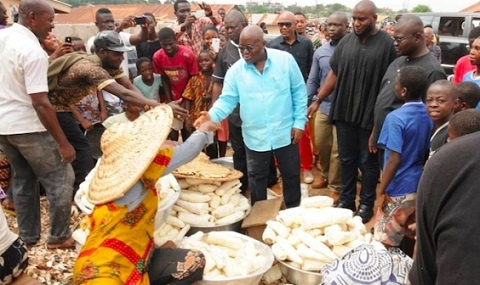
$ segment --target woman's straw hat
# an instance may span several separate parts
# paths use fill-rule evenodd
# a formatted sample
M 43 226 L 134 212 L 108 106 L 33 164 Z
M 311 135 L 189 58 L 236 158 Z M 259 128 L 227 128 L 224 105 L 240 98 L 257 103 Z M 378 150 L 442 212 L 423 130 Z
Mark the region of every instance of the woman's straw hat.
M 201 180 L 214 181 L 228 181 L 240 178 L 243 174 L 241 172 L 231 168 L 226 167 L 216 163 L 211 162 L 206 154 L 200 153 L 195 159 L 190 162 L 179 167 L 172 172 L 176 178 L 192 178 Z
M 97 205 L 106 203 L 122 197 L 140 178 L 154 159 L 163 143 L 170 132 L 173 116 L 171 108 L 166 105 L 160 105 L 142 115 L 135 121 L 121 124 L 116 124 L 107 129 L 102 136 L 101 141 L 101 146 L 103 153 L 100 163 L 90 185 L 87 197 L 90 202 Z

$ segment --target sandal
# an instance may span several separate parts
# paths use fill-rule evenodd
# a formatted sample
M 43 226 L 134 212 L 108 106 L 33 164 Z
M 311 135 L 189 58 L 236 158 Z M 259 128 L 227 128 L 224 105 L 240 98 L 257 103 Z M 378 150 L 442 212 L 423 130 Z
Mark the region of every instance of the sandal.
M 48 243 L 47 246 L 48 249 L 75 249 L 75 240 L 71 237 L 68 238 L 68 239 L 61 243 L 56 244 L 52 243 Z
M 8 199 L 4 199 L 2 202 L 2 207 L 4 212 L 7 213 L 12 216 L 16 216 L 15 208 L 13 203 L 14 202 Z

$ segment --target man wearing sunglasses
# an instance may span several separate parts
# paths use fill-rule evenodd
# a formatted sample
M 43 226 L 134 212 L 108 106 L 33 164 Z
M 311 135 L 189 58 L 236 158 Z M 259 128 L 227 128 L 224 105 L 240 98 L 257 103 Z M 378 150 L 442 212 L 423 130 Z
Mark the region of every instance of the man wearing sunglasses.
M 291 12 L 285 10 L 278 18 L 277 22 L 281 35 L 271 41 L 268 46 L 271 48 L 285 51 L 292 54 L 298 65 L 306 83 L 311 68 L 313 57 L 313 44 L 308 38 L 298 35 L 296 31 L 296 20 L 295 15 Z M 301 162 L 300 166 L 303 173 L 303 182 L 309 184 L 313 182 L 314 178 L 312 173 L 313 165 L 313 156 L 311 144 L 309 126 L 306 125 L 304 134 L 299 143 Z
M 393 37 L 395 49 L 399 57 L 390 64 L 382 80 L 382 84 L 376 102 L 374 112 L 374 126 L 369 143 L 370 151 L 377 152 L 377 142 L 386 116 L 392 111 L 402 106 L 404 102 L 395 97 L 395 82 L 398 72 L 402 67 L 414 65 L 423 67 L 427 73 L 430 84 L 438 80 L 446 79 L 446 74 L 438 61 L 435 57 L 428 49 L 426 45 L 426 36 L 424 33 L 423 22 L 418 16 L 406 14 L 396 24 Z M 382 169 L 383 167 L 383 150 L 379 148 L 379 162 Z M 423 97 L 425 100 L 426 93 Z
M 230 114 L 240 102 L 240 117 L 242 121 L 242 132 L 245 144 L 249 184 L 251 192 L 251 203 L 267 199 L 267 189 L 269 170 L 272 155 L 276 156 L 283 181 L 283 196 L 287 207 L 297 207 L 300 202 L 300 179 L 298 142 L 303 135 L 303 131 L 306 121 L 306 110 L 307 98 L 306 89 L 303 77 L 294 58 L 290 54 L 273 49 L 266 48 L 262 29 L 257 26 L 249 26 L 243 29 L 238 46 L 243 58 L 238 60 L 226 73 L 222 93 L 209 112 L 203 112 L 201 117 L 195 123 L 196 127 L 204 121 L 211 120 L 215 122 L 219 122 Z

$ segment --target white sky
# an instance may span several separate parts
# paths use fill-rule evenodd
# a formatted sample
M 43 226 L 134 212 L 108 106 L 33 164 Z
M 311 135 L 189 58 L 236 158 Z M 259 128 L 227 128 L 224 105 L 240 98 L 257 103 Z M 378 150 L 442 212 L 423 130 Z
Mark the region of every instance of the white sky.
M 479 0 L 373 0 L 379 8 L 388 7 L 395 11 L 405 8 L 410 10 L 418 4 L 424 4 L 430 7 L 433 12 L 457 12 L 469 6 L 479 2 Z M 335 3 L 339 3 L 351 8 L 360 0 L 275 0 L 270 0 L 271 3 L 279 2 L 287 6 L 289 5 L 296 4 L 302 6 L 314 5 L 317 3 L 326 5 Z M 269 1 L 255 0 L 207 0 L 206 3 L 217 4 L 241 4 L 245 5 L 246 2 L 256 2 L 260 3 Z

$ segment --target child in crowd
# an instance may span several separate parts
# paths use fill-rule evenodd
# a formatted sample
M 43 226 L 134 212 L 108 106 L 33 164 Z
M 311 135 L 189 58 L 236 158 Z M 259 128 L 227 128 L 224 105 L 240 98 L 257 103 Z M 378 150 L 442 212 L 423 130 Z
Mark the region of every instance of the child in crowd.
M 182 98 L 182 95 L 189 80 L 193 76 L 198 74 L 198 63 L 195 55 L 191 49 L 182 45 L 177 44 L 175 33 L 171 28 L 165 27 L 158 32 L 160 43 L 162 48 L 154 54 L 152 62 L 153 62 L 154 71 L 162 76 L 162 82 L 167 102 L 176 101 Z M 184 122 L 178 118 L 174 118 L 172 125 L 172 131 L 169 137 L 172 140 L 177 141 L 179 137 L 179 130 L 181 133 L 184 142 L 190 134 L 184 127 Z
M 475 69 L 466 73 L 463 77 L 463 81 L 468 81 L 473 82 L 478 85 L 480 86 L 480 37 L 478 37 L 471 43 L 470 48 L 470 62 L 473 66 L 477 67 Z M 477 105 L 475 108 L 480 109 L 480 105 Z
M 185 105 L 190 114 L 188 118 L 185 121 L 185 126 L 190 132 L 194 131 L 193 122 L 200 116 L 202 111 L 208 111 L 211 105 L 211 94 L 213 87 L 212 77 L 214 65 L 214 60 L 209 50 L 205 49 L 198 54 L 198 64 L 200 71 L 199 75 L 194 75 L 189 81 L 182 96 L 185 100 Z M 206 151 L 207 155 L 211 158 L 218 158 L 218 153 L 215 144 L 211 144 Z
M 430 157 L 442 146 L 447 142 L 448 134 L 448 123 L 451 116 L 453 115 L 456 102 L 459 96 L 459 92 L 455 85 L 451 82 L 446 80 L 440 80 L 431 84 L 427 91 L 426 103 L 429 116 L 434 121 L 433 133 L 430 140 Z
M 380 193 L 385 195 L 384 203 L 378 210 L 376 215 L 374 235 L 375 239 L 381 242 L 387 246 L 398 247 L 406 235 L 408 224 L 414 221 L 416 198 L 416 191 L 419 180 L 422 173 L 424 164 L 428 156 L 432 123 L 428 116 L 426 107 L 421 98 L 428 86 L 428 80 L 427 75 L 423 68 L 416 66 L 408 66 L 401 69 L 397 76 L 395 86 L 396 97 L 405 102 L 403 106 L 391 112 L 386 118 L 379 137 L 378 145 L 385 149 L 383 174 L 380 186 Z
M 219 33 L 215 26 L 209 25 L 204 28 L 203 33 L 204 45 L 204 49 L 208 50 L 213 60 L 213 63 L 215 63 L 218 53 L 218 51 L 215 51 L 212 45 L 214 37 L 220 39 L 219 51 L 225 45 L 227 40 L 224 34 Z M 219 156 L 223 158 L 226 154 L 227 144 L 229 140 L 228 118 L 221 121 L 221 128 L 217 132 L 216 140 L 217 138 Z M 223 46 L 222 43 L 222 35 L 224 37 Z M 212 72 L 214 67 L 212 66 Z
M 220 49 L 223 49 L 224 48 L 228 41 L 228 39 L 226 35 L 226 32 L 221 32 L 219 33 L 220 45 Z
M 161 76 L 158 74 L 154 74 L 153 70 L 153 66 L 151 60 L 145 57 L 137 59 L 136 65 L 139 75 L 134 78 L 133 82 L 134 86 L 138 88 L 146 98 L 152 99 L 160 102 L 160 90 L 162 86 Z
M 477 107 L 480 101 L 480 87 L 476 83 L 468 81 L 458 83 L 457 87 L 459 91 L 458 103 L 455 107 L 455 113 L 464 110 L 469 109 L 473 109 Z
M 124 106 L 125 112 L 109 117 L 103 122 L 103 125 L 106 129 L 110 127 L 114 124 L 130 122 L 135 121 L 140 115 L 142 111 L 140 107 L 124 102 Z
M 217 28 L 213 25 L 209 25 L 205 26 L 202 32 L 203 42 L 203 47 L 205 50 L 209 50 L 214 62 L 215 62 L 216 59 L 218 54 L 218 50 L 214 50 L 213 45 L 213 40 L 215 39 L 219 39 L 219 34 Z
M 449 121 L 448 130 L 448 140 L 449 142 L 457 138 L 462 136 L 480 131 L 480 110 L 471 109 L 467 109 L 459 112 L 453 115 Z

